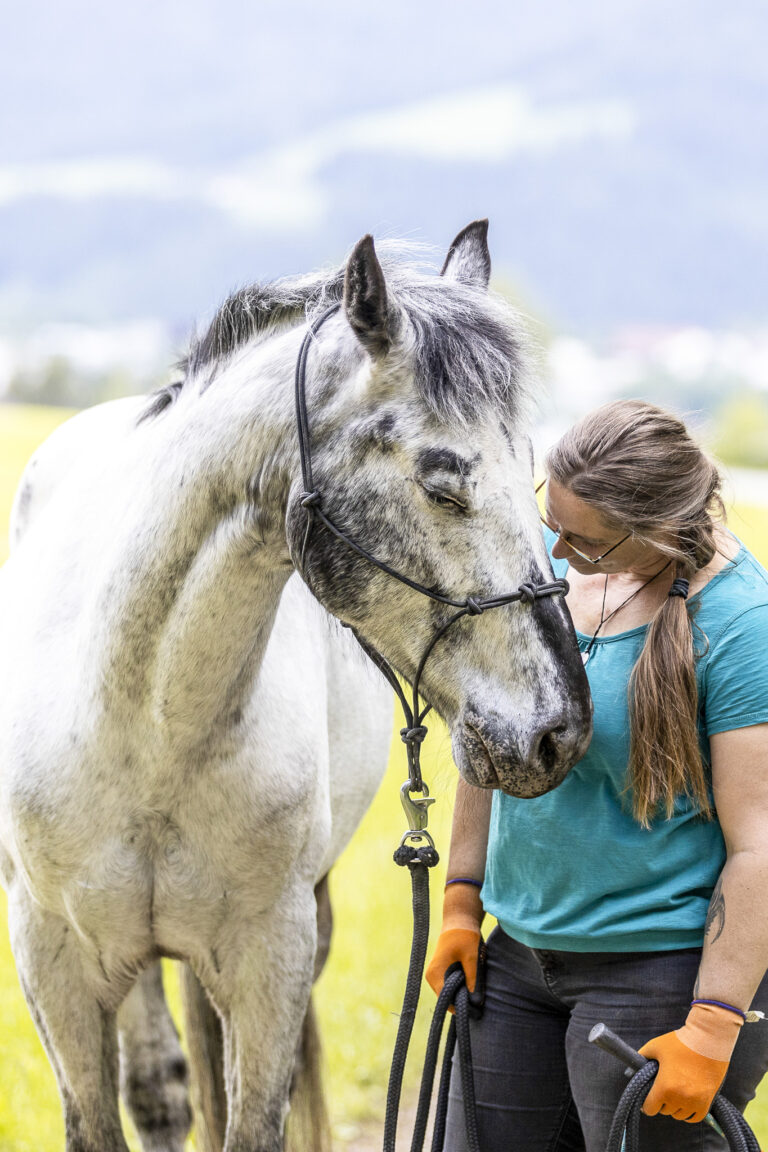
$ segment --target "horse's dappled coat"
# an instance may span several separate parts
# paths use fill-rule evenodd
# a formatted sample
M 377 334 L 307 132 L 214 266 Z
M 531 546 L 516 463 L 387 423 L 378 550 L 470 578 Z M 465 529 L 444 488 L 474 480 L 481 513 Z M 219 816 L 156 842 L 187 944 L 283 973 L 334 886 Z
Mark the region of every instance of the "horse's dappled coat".
M 317 933 L 315 889 L 352 832 L 383 770 L 391 713 L 388 691 L 292 574 L 304 534 L 291 382 L 306 315 L 342 292 L 339 274 L 235 297 L 193 349 L 179 385 L 151 399 L 121 401 L 84 414 L 65 425 L 39 453 L 16 511 L 13 554 L 0 578 L 0 866 L 8 890 L 13 948 L 23 986 L 59 1081 L 70 1152 L 126 1152 L 117 1109 L 118 1059 L 116 1015 L 122 1003 L 139 1013 L 156 991 L 146 973 L 161 955 L 183 959 L 214 1002 L 224 1037 L 228 1112 L 225 1152 L 279 1150 L 296 1047 L 313 975 Z M 316 473 L 333 513 L 355 537 L 421 580 L 452 591 L 507 589 L 549 571 L 532 491 L 524 415 L 523 345 L 514 316 L 487 293 L 485 228 L 477 224 L 458 236 L 441 280 L 400 264 L 380 266 L 369 241 L 359 244 L 346 267 L 343 310 L 317 338 L 308 379 Z M 588 714 L 581 661 L 563 607 L 552 603 L 534 617 L 514 606 L 457 626 L 424 678 L 424 692 L 451 725 L 457 762 L 468 778 L 533 793 L 556 784 L 587 738 Z M 351 625 L 408 677 L 440 613 L 316 532 L 300 566 L 320 603 Z M 144 1013 L 157 1062 L 155 1111 L 135 1094 L 135 1117 L 146 1148 L 181 1149 L 185 1119 L 178 1106 L 178 1054 L 158 1011 Z M 222 1139 L 220 1112 L 210 1121 L 212 1148 Z M 140 1044 L 124 1046 L 129 1076 Z

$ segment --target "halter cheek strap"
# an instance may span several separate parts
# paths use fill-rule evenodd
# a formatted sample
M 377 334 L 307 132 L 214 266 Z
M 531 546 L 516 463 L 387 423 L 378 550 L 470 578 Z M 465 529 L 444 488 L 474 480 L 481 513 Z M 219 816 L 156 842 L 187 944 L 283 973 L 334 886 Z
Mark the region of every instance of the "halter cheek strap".
M 355 629 L 350 628 L 363 649 L 381 671 L 398 696 L 406 717 L 406 727 L 401 730 L 401 736 L 408 750 L 409 791 L 421 792 L 425 798 L 428 794 L 421 777 L 419 751 L 427 732 L 422 722 L 432 707 L 420 708 L 419 699 L 420 680 L 427 660 L 435 646 L 453 624 L 464 616 L 478 616 L 487 610 L 516 602 L 534 605 L 537 600 L 568 593 L 568 583 L 564 578 L 538 584 L 525 582 L 516 591 L 486 598 L 468 597 L 463 600 L 454 599 L 436 592 L 378 559 L 346 534 L 323 510 L 321 494 L 314 484 L 312 469 L 310 433 L 306 395 L 306 375 L 309 352 L 314 337 L 323 324 L 342 308 L 340 301 L 332 305 L 311 323 L 301 345 L 296 364 L 295 379 L 295 400 L 300 459 L 303 487 L 300 502 L 308 515 L 301 556 L 302 565 L 313 524 L 317 522 L 347 547 L 394 579 L 434 601 L 458 609 L 432 636 L 419 663 L 412 687 L 412 706 L 407 701 L 393 667 Z

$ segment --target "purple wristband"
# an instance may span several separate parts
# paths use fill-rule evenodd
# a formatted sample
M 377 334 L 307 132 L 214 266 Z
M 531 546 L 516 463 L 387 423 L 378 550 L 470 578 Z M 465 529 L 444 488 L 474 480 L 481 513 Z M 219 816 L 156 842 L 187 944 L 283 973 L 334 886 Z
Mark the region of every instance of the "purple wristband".
M 747 1020 L 747 1014 L 739 1008 L 717 1000 L 709 999 L 696 999 L 691 1002 L 691 1007 L 700 1004 L 716 1006 L 720 1007 L 740 1016 L 745 1023 Z
M 453 884 L 462 883 L 471 885 L 479 889 L 483 887 L 482 882 L 473 878 L 465 877 L 458 877 L 453 879 L 446 881 L 445 888 Z

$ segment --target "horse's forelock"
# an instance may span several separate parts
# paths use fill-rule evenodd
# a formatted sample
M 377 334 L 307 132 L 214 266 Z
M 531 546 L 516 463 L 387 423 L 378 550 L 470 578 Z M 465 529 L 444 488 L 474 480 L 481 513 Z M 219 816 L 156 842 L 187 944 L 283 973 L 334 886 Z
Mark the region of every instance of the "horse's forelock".
M 490 409 L 503 419 L 516 422 L 527 407 L 529 390 L 530 360 L 527 336 L 521 321 L 505 303 L 478 289 L 456 285 L 445 285 L 434 279 L 424 283 L 406 297 L 405 309 L 413 331 L 413 352 L 416 386 L 426 405 L 441 419 L 468 425 L 482 417 L 485 410 Z
M 417 390 L 422 400 L 439 418 L 470 425 L 489 407 L 506 419 L 516 420 L 529 399 L 529 343 L 521 317 L 501 297 L 470 285 L 446 281 L 435 275 L 436 266 L 424 256 L 429 251 L 424 245 L 400 241 L 383 241 L 376 247 L 392 301 L 408 317 L 409 345 Z M 194 340 L 186 357 L 179 365 L 183 380 L 153 396 L 141 419 L 154 417 L 174 401 L 187 382 L 204 375 L 210 382 L 234 353 L 253 339 L 314 318 L 343 295 L 344 267 L 248 286 L 233 293 L 224 303 L 201 338 Z

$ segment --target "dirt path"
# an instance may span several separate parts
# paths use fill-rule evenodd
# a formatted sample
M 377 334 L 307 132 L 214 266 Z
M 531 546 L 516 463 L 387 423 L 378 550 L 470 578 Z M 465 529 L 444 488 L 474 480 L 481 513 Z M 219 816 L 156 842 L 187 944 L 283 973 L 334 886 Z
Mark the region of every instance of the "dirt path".
M 348 1140 L 343 1131 L 334 1135 L 334 1152 L 381 1152 L 383 1136 L 383 1122 L 370 1121 L 355 1126 L 357 1130 L 354 1134 L 350 1131 Z M 398 1124 L 397 1152 L 409 1152 L 416 1113 L 415 1101 L 408 1106 L 401 1108 Z M 424 1144 L 425 1149 L 431 1148 L 432 1126 L 430 1122 Z

